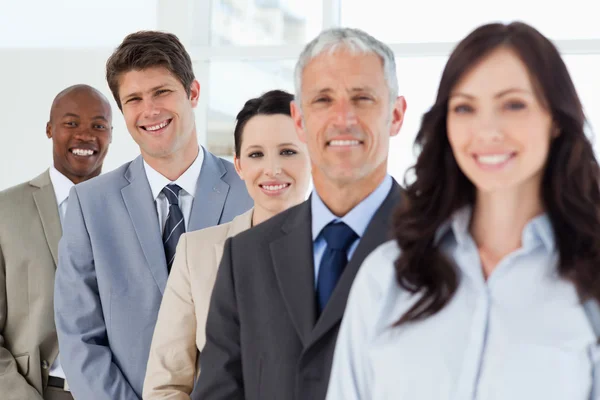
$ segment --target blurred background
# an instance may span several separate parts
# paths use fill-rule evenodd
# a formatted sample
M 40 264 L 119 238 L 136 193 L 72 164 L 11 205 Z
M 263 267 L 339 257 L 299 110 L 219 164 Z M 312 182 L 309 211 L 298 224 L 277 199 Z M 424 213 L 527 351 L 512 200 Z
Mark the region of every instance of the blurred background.
M 422 115 L 432 104 L 446 59 L 456 43 L 478 25 L 494 21 L 510 22 L 517 19 L 529 23 L 556 42 L 563 55 L 585 107 L 590 124 L 590 136 L 600 125 L 600 23 L 597 11 L 598 0 L 505 0 L 501 2 L 484 2 L 480 0 L 367 0 L 0 0 L 0 88 L 0 115 L 3 122 L 0 132 L 0 190 L 35 177 L 52 163 L 51 141 L 44 134 L 52 100 L 59 91 L 72 84 L 85 83 L 98 88 L 110 99 L 113 107 L 113 142 L 105 162 L 104 173 L 137 156 L 139 150 L 127 131 L 122 117 L 107 86 L 104 74 L 106 59 L 128 33 L 147 29 L 169 31 L 178 35 L 192 56 L 196 75 L 201 85 L 201 101 L 196 111 L 199 142 L 215 154 L 229 158 L 233 153 L 233 128 L 236 114 L 246 100 L 276 87 L 293 92 L 293 67 L 302 47 L 322 29 L 337 26 L 361 28 L 391 46 L 396 56 L 400 93 L 405 96 L 408 106 L 405 122 L 400 134 L 392 140 L 389 162 L 390 173 L 400 181 L 406 170 L 415 160 L 412 145 Z

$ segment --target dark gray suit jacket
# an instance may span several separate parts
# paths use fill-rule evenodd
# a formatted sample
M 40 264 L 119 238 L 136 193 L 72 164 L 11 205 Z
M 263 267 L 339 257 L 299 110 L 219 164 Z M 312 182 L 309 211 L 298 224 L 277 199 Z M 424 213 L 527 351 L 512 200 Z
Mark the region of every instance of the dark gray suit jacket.
M 400 186 L 394 182 L 391 190 L 369 224 L 353 256 L 346 267 L 326 307 L 317 321 L 316 308 L 310 200 L 305 202 L 227 240 L 212 296 L 206 327 L 206 344 L 200 355 L 201 372 L 191 399 L 202 400 L 320 400 L 325 398 L 337 335 L 351 285 L 360 266 L 370 252 L 389 239 L 391 216 L 401 196 Z

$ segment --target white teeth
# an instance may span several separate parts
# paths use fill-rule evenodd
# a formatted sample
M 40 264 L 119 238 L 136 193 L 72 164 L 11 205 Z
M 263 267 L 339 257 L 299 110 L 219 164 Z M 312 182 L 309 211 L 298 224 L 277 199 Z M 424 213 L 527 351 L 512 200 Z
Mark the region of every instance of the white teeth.
M 165 127 L 169 124 L 169 121 L 167 120 L 157 125 L 151 126 L 146 126 L 146 130 L 151 131 L 155 131 L 161 129 Z
M 72 153 L 79 156 L 89 156 L 93 155 L 94 151 L 93 150 L 83 149 L 74 149 L 73 148 Z
M 478 162 L 482 164 L 491 165 L 495 165 L 503 163 L 507 161 L 511 156 L 511 154 L 498 154 L 496 155 L 481 155 L 476 157 Z
M 358 145 L 361 143 L 357 140 L 333 140 L 329 142 L 330 147 L 331 146 L 351 146 Z
M 285 183 L 287 184 L 273 185 L 263 185 L 262 187 L 267 190 L 270 191 L 276 191 L 281 190 L 289 186 L 289 184 Z

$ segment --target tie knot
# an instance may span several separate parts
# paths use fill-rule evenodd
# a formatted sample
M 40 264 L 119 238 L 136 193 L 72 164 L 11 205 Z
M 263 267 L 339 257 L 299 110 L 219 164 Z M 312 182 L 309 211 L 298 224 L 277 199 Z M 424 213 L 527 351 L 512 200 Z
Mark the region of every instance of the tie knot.
M 335 223 L 331 223 L 324 227 L 322 233 L 328 247 L 336 250 L 347 251 L 350 246 L 358 237 L 356 234 L 349 226 L 342 222 Z
M 175 184 L 168 184 L 170 185 L 166 185 L 163 189 L 162 192 L 166 197 L 170 205 L 178 205 L 178 196 L 181 189 L 181 187 Z

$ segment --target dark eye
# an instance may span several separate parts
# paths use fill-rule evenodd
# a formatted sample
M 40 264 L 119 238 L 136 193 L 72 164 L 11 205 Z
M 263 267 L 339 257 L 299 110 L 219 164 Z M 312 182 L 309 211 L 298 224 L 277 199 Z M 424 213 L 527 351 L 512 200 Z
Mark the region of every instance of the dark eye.
M 157 90 L 156 93 L 157 95 L 161 95 L 167 93 L 171 92 L 169 91 L 171 90 L 163 89 L 159 89 L 161 90 Z
M 314 100 L 314 103 L 328 103 L 332 100 L 330 98 L 326 97 L 319 97 Z
M 464 113 L 468 113 L 473 112 L 473 108 L 471 106 L 464 104 L 463 105 L 459 105 L 454 107 L 453 110 L 456 113 L 460 114 Z
M 280 154 L 286 156 L 291 156 L 296 154 L 298 153 L 294 150 L 289 149 L 285 149 L 281 151 Z
M 361 96 L 358 96 L 354 98 L 354 101 L 370 101 L 372 100 L 371 97 L 367 96 L 363 96 L 365 95 Z
M 64 126 L 71 127 L 76 127 L 77 125 L 78 124 L 74 121 L 68 121 L 64 123 L 66 125 Z
M 519 101 L 509 101 L 505 106 L 506 109 L 511 110 L 520 110 L 525 108 L 525 104 L 523 102 Z
M 101 124 L 97 124 L 93 125 L 94 130 L 95 129 L 104 130 L 106 129 L 106 126 Z
M 248 155 L 249 158 L 256 158 L 264 156 L 262 152 L 253 152 Z
M 124 103 L 126 104 L 139 101 L 142 99 L 138 97 L 133 97 L 129 99 Z

